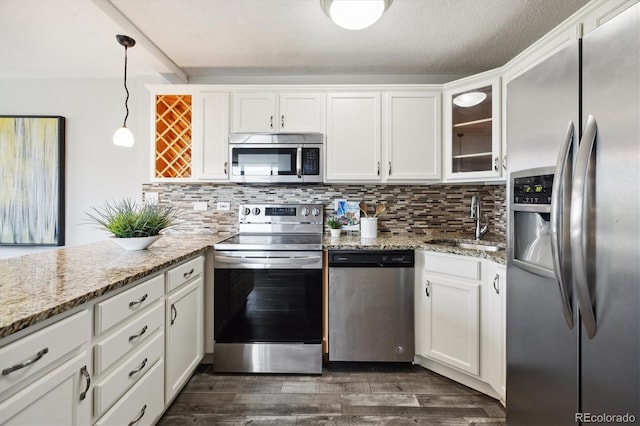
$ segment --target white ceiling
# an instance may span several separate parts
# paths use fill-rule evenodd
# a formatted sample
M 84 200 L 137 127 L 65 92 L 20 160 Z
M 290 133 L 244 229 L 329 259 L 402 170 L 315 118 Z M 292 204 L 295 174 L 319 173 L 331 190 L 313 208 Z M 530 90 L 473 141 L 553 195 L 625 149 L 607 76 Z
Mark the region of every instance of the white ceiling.
M 224 76 L 358 75 L 413 75 L 438 77 L 468 75 L 501 66 L 584 5 L 589 0 L 395 0 L 384 16 L 372 27 L 357 32 L 338 28 L 323 12 L 317 0 L 0 0 L 0 78 L 109 78 L 122 76 L 124 49 L 114 40 L 117 33 L 128 34 L 137 40 L 136 46 L 129 50 L 129 76 L 154 75 L 172 75 L 175 82 L 186 76 L 192 80 Z

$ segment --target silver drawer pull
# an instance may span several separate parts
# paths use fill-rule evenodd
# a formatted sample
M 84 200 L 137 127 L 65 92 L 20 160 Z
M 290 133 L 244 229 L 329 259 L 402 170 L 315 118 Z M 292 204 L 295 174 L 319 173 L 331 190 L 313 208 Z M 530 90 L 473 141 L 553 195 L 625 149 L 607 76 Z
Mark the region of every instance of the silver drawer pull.
M 129 337 L 129 342 L 141 337 L 147 330 L 148 328 L 149 327 L 145 325 L 140 332 Z
M 138 373 L 144 369 L 148 360 L 149 359 L 145 358 L 140 366 L 140 367 L 130 371 L 128 375 L 130 379 L 133 375 L 134 375 Z
M 134 419 L 128 423 L 128 426 L 132 426 L 140 421 L 144 415 L 147 407 L 146 403 L 142 408 L 140 413 L 139 416 Z
M 185 272 L 183 275 L 184 278 L 187 279 L 194 273 L 195 269 L 193 267 L 189 272 Z
M 84 400 L 86 397 L 88 391 L 89 391 L 91 383 L 91 378 L 86 366 L 86 365 L 81 368 L 80 372 L 84 378 L 86 386 L 84 391 L 82 392 L 81 393 L 79 397 L 80 401 Z
M 131 308 L 142 303 L 148 298 L 148 294 L 144 294 L 139 300 L 133 301 L 129 303 L 129 307 Z
M 33 364 L 41 359 L 50 350 L 46 347 L 38 352 L 37 352 L 36 356 L 21 363 L 8 368 L 2 370 L 2 375 L 4 376 Z

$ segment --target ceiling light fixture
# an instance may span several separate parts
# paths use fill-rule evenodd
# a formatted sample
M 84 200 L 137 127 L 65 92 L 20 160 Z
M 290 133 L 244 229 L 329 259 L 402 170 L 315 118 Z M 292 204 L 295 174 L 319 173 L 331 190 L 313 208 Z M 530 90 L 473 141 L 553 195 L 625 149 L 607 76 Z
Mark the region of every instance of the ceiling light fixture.
M 393 0 L 320 0 L 322 8 L 325 14 L 331 18 L 333 22 L 344 29 L 353 30 L 358 30 L 366 28 L 377 22 L 390 6 Z
M 454 104 L 460 107 L 470 107 L 475 106 L 483 102 L 487 98 L 487 94 L 483 92 L 467 92 L 469 93 L 464 93 L 457 96 L 452 100 Z
M 134 137 L 132 132 L 127 128 L 126 123 L 129 113 L 128 103 L 129 93 L 127 86 L 127 48 L 135 46 L 136 41 L 134 39 L 125 35 L 116 35 L 117 40 L 125 49 L 124 74 L 124 86 L 126 93 L 125 105 L 126 113 L 124 120 L 123 126 L 116 131 L 113 136 L 113 143 L 118 146 L 131 147 L 134 145 Z

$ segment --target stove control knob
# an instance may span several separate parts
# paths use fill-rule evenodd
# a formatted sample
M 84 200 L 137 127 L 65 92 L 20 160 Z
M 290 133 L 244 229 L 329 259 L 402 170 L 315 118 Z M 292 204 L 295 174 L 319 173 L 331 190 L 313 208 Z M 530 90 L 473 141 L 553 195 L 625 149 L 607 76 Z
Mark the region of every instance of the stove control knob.
M 245 216 L 250 214 L 251 212 L 250 208 L 244 208 L 243 213 Z
M 260 208 L 254 208 L 253 213 L 253 214 L 257 216 L 258 214 L 259 216 L 261 212 Z
M 307 216 L 308 216 L 310 212 L 308 208 L 304 207 L 305 208 L 302 208 L 301 212 L 302 216 L 306 217 Z
M 314 216 L 318 216 L 320 214 L 320 210 L 317 208 L 313 208 L 312 211 L 312 215 Z

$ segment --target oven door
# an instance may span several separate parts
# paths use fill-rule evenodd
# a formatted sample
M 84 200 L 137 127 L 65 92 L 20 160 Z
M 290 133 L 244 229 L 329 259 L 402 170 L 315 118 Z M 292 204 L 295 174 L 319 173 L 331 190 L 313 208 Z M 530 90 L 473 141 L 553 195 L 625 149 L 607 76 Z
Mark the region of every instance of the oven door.
M 246 183 L 313 183 L 322 182 L 321 167 L 321 144 L 301 144 L 297 145 L 287 144 L 230 144 L 230 181 Z
M 320 344 L 322 339 L 322 251 L 281 252 L 255 251 L 216 251 L 214 257 L 214 336 L 216 343 L 277 343 Z

